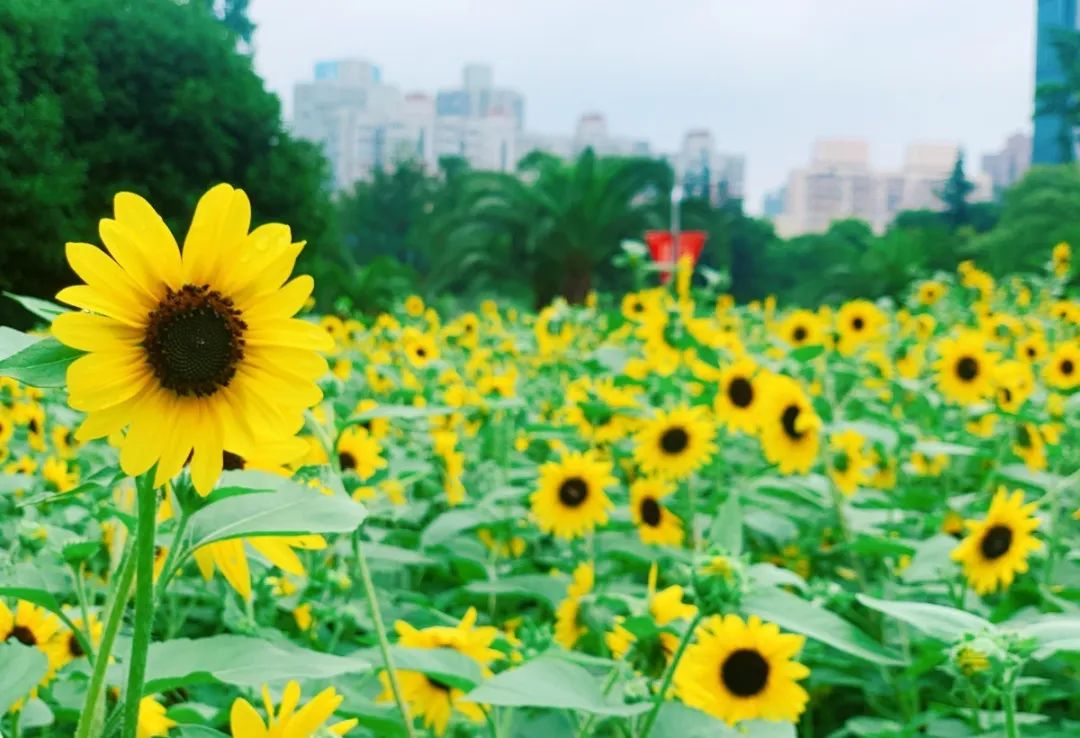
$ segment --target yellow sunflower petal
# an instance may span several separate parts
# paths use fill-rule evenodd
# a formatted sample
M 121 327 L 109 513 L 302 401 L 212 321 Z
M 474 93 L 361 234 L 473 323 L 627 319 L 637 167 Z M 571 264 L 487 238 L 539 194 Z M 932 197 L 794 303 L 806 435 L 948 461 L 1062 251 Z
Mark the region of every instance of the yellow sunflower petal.
M 211 189 L 200 198 L 184 243 L 182 259 L 185 284 L 219 284 L 219 259 L 237 257 L 237 247 L 247 234 L 250 223 L 250 204 L 245 193 L 226 184 L 219 184 Z

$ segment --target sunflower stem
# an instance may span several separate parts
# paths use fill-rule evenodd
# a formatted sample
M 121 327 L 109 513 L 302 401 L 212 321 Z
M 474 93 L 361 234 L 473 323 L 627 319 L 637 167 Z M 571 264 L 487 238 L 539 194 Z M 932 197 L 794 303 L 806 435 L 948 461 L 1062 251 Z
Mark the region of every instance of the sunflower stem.
M 610 672 L 603 686 L 602 692 L 602 696 L 607 697 L 621 673 L 621 668 L 617 667 Z M 595 720 L 596 715 L 589 715 L 582 724 L 581 728 L 578 732 L 578 738 L 589 738 L 591 735 L 590 731 Z
M 688 510 L 686 523 L 688 531 L 687 543 L 688 547 L 692 552 L 696 552 L 698 547 L 698 542 L 696 524 L 696 519 L 697 501 L 696 494 L 695 475 L 691 475 L 687 480 L 687 500 Z
M 657 718 L 671 684 L 675 672 L 687 647 L 693 638 L 698 626 L 704 618 L 699 609 L 689 625 L 681 640 L 663 677 L 661 685 L 654 698 L 652 708 L 648 712 L 637 738 L 648 738 Z
M 378 641 L 379 648 L 392 694 L 401 716 L 408 738 L 415 738 L 412 721 L 400 688 L 390 649 L 390 645 L 382 618 L 378 599 L 363 550 L 359 531 L 355 531 L 352 538 L 353 550 L 369 606 Z
M 91 623 L 89 615 L 89 604 L 86 592 L 84 573 L 84 563 L 80 563 L 71 567 L 74 578 L 74 588 L 82 621 L 81 628 L 75 634 L 90 664 L 94 665 L 96 656 L 94 652 Z
M 137 532 L 135 544 L 136 563 L 135 614 L 134 629 L 131 650 L 128 661 L 128 680 L 124 695 L 122 738 L 135 738 L 137 733 L 139 710 L 145 678 L 148 649 L 150 644 L 154 614 L 154 588 L 153 573 L 155 542 L 157 493 L 153 483 L 153 469 L 137 479 L 138 511 Z
M 178 559 L 177 554 L 187 527 L 189 517 L 183 509 L 180 514 L 170 547 L 166 553 L 166 557 L 161 569 L 161 576 L 155 587 L 155 599 L 160 601 L 163 597 L 166 588 L 175 573 L 174 568 Z
M 103 631 L 76 731 L 75 738 L 89 738 L 93 735 L 101 735 L 101 727 L 104 720 L 104 704 L 102 698 L 107 670 L 111 654 L 123 617 L 135 572 L 136 558 L 133 554 L 133 541 L 130 536 L 122 554 L 111 602 L 108 607 Z
M 1006 738 L 1020 738 L 1020 732 L 1017 721 L 1016 714 L 1017 710 L 1015 680 L 1015 673 L 1008 677 L 1003 697 L 1005 717 L 1005 728 Z

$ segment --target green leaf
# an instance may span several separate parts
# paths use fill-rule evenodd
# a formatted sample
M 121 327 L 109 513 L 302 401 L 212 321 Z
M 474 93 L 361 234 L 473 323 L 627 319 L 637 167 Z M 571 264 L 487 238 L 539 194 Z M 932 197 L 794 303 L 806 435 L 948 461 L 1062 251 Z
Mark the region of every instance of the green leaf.
M 2 675 L 0 679 L 0 715 L 5 714 L 12 705 L 28 696 L 31 691 L 44 677 L 48 669 L 48 660 L 44 652 L 38 649 L 15 642 L 0 643 L 0 662 L 3 666 Z
M 214 542 L 242 537 L 301 535 L 319 533 L 352 533 L 367 516 L 364 506 L 346 497 L 324 495 L 312 489 L 292 485 L 292 489 L 268 493 L 241 494 L 218 500 L 193 514 L 190 520 L 191 542 L 192 549 Z
M 73 361 L 83 355 L 80 351 L 63 345 L 53 337 L 47 337 L 31 344 L 0 361 L 0 376 L 7 376 L 29 385 L 37 387 L 64 387 L 66 383 L 66 370 Z
M 807 345 L 794 350 L 790 353 L 790 357 L 799 362 L 806 363 L 820 356 L 824 351 L 824 346 L 820 345 Z
M 940 581 L 944 572 L 953 570 L 955 566 L 948 555 L 957 545 L 957 540 L 945 534 L 939 534 L 915 544 L 915 551 L 908 566 L 901 572 L 901 579 L 906 582 Z
M 709 536 L 709 540 L 732 556 L 739 556 L 743 549 L 743 517 L 738 493 L 732 490 L 717 511 Z
M 1051 614 L 1041 616 L 1036 619 L 1022 623 L 1003 623 L 1001 628 L 1010 628 L 1023 637 L 1035 639 L 1039 645 L 1035 655 L 1039 659 L 1046 658 L 1060 651 L 1080 652 L 1080 617 L 1073 615 L 1063 615 Z
M 759 587 L 770 587 L 791 586 L 801 591 L 806 589 L 806 581 L 795 572 L 768 562 L 760 562 L 749 566 L 748 574 L 755 585 Z
M 835 614 L 785 591 L 771 588 L 752 591 L 743 601 L 743 608 L 747 613 L 755 614 L 788 630 L 802 634 L 849 654 L 868 661 L 888 665 L 901 665 L 905 663 L 900 655 L 884 647 L 847 621 Z
M 33 344 L 40 340 L 39 338 L 5 326 L 0 326 L 0 360 L 5 359 Z
M 455 408 L 439 406 L 416 407 L 412 405 L 382 405 L 352 416 L 345 422 L 349 424 L 356 424 L 379 418 L 400 419 L 417 419 L 450 414 L 455 412 Z
M 1061 487 L 1064 478 L 1056 474 L 1032 470 L 1022 464 L 1009 464 L 997 468 L 997 474 L 1009 480 L 1048 491 Z
M 391 654 L 395 669 L 420 672 L 439 681 L 466 691 L 483 681 L 483 675 L 476 661 L 453 649 L 448 648 L 426 649 L 396 646 L 391 646 Z M 382 663 L 381 655 L 378 649 L 372 648 L 359 652 L 374 663 Z
M 420 536 L 420 547 L 424 549 L 436 546 L 462 532 L 479 526 L 490 521 L 490 517 L 482 514 L 476 509 L 464 509 L 462 510 L 450 510 L 441 514 L 429 523 Z
M 363 548 L 365 554 L 369 560 L 389 561 L 394 563 L 408 565 L 431 566 L 438 563 L 435 559 L 415 551 L 392 545 L 365 542 Z
M 179 738 L 228 738 L 228 735 L 214 729 L 205 726 L 195 725 L 180 725 L 177 729 Z
M 940 441 L 920 440 L 914 444 L 913 451 L 919 452 L 930 458 L 940 455 L 951 456 L 970 456 L 976 454 L 976 449 L 970 446 L 944 442 Z
M 888 601 L 857 593 L 856 599 L 865 606 L 907 623 L 918 630 L 932 637 L 948 642 L 954 641 L 967 632 L 995 631 L 995 627 L 987 620 L 962 610 L 938 604 L 907 601 Z
M 17 302 L 34 315 L 49 323 L 57 316 L 70 310 L 53 302 L 33 297 L 19 295 L 4 291 L 3 295 Z
M 308 650 L 285 641 L 272 642 L 259 638 L 237 635 L 218 635 L 199 639 L 176 639 L 152 644 L 149 650 L 145 694 L 161 692 L 192 684 L 218 682 L 246 688 L 256 688 L 264 683 L 290 679 L 329 679 L 345 674 L 365 673 L 373 670 L 372 662 L 363 655 L 340 656 Z M 111 679 L 120 679 L 123 664 L 113 667 Z
M 553 609 L 565 598 L 569 579 L 564 576 L 554 576 L 539 574 L 528 574 L 504 577 L 493 581 L 472 581 L 464 588 L 469 592 L 476 594 L 492 594 L 525 597 L 545 600 Z
M 667 701 L 661 707 L 651 735 L 678 738 L 797 738 L 794 724 L 789 723 L 757 720 L 740 722 L 735 728 L 705 713 L 678 702 Z
M 641 714 L 649 709 L 649 703 L 623 704 L 605 697 L 600 682 L 583 668 L 555 656 L 540 656 L 519 667 L 503 672 L 486 681 L 466 696 L 468 701 L 491 705 L 579 710 L 592 714 L 626 716 Z

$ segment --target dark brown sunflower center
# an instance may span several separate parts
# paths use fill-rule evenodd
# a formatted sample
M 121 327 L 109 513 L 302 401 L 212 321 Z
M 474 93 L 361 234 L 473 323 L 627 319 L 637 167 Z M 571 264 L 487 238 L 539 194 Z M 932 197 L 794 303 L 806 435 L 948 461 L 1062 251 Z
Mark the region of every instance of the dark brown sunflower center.
M 1012 397 L 1013 397 L 1011 389 L 1007 387 L 1003 387 L 1001 392 L 1003 403 L 1008 404 L 1012 402 Z
M 689 444 L 689 436 L 686 430 L 680 427 L 673 427 L 664 431 L 660 438 L 659 444 L 664 453 L 671 455 L 676 455 L 684 452 Z
M 728 396 L 733 405 L 740 408 L 744 408 L 748 407 L 752 404 L 754 397 L 753 387 L 748 379 L 741 377 L 736 377 L 728 384 Z
M 40 426 L 36 418 L 32 418 L 29 420 L 28 427 L 29 431 L 34 434 L 40 433 Z
M 800 325 L 795 328 L 792 334 L 793 339 L 796 343 L 800 343 L 807 339 L 808 333 L 807 329 L 803 326 Z
M 205 285 L 199 286 L 189 284 L 176 291 L 167 288 L 166 295 L 149 315 L 143 345 L 155 375 L 162 386 L 181 396 L 209 396 L 228 385 L 236 373 L 236 367 L 244 355 L 244 332 L 247 326 L 231 300 Z
M 862 331 L 865 326 L 865 322 L 864 318 L 860 316 L 856 316 L 851 323 L 852 328 L 856 331 Z
M 1074 362 L 1070 359 L 1064 359 L 1060 364 L 1060 370 L 1062 374 L 1068 376 L 1073 374 L 1075 368 Z
M 797 422 L 801 409 L 796 405 L 792 404 L 787 406 L 784 410 L 781 417 L 781 424 L 786 435 L 790 438 L 797 441 L 803 437 L 804 433 L 797 428 Z
M 1021 425 L 1017 427 L 1016 439 L 1017 445 L 1023 448 L 1030 448 L 1032 444 L 1031 434 L 1025 425 Z
M 631 305 L 631 311 L 637 313 L 642 312 L 644 308 L 643 304 L 639 302 L 633 302 Z
M 1032 346 L 1028 346 L 1025 350 L 1028 357 L 1031 358 L 1035 358 L 1037 354 L 1036 348 Z
M 661 520 L 661 508 L 658 502 L 652 497 L 646 497 L 640 502 L 639 511 L 643 522 L 650 527 L 654 527 L 658 526 Z
M 1013 535 L 1012 531 L 1009 527 L 1001 525 L 994 525 L 984 535 L 980 543 L 980 549 L 984 557 L 989 560 L 995 560 L 1006 554 L 1012 545 Z
M 341 451 L 338 455 L 339 466 L 343 470 L 351 470 L 357 468 L 357 463 L 353 454 L 347 451 Z
M 583 504 L 588 496 L 588 484 L 581 477 L 571 477 L 564 480 L 560 486 L 558 491 L 558 495 L 561 503 L 566 506 L 571 508 L 575 508 Z
M 79 658 L 85 655 L 85 652 L 78 638 L 73 633 L 69 635 L 67 644 L 68 652 L 72 658 Z
M 975 379 L 979 373 L 979 365 L 977 360 L 968 356 L 960 358 L 956 363 L 955 371 L 958 378 L 965 382 L 969 382 Z
M 246 465 L 246 461 L 242 456 L 226 450 L 227 451 L 223 451 L 223 470 L 227 471 L 236 470 L 243 470 Z
M 33 646 L 37 645 L 37 638 L 31 629 L 22 625 L 15 625 L 7 637 L 8 640 L 13 639 L 27 646 Z
M 749 649 L 739 649 L 730 654 L 721 666 L 720 675 L 723 684 L 728 691 L 736 696 L 746 698 L 754 696 L 763 691 L 767 684 L 770 668 L 768 663 L 765 659 L 757 650 Z
M 834 456 L 833 462 L 833 466 L 839 473 L 844 473 L 849 469 L 850 463 L 847 453 L 839 453 Z
M 415 351 L 417 356 L 422 359 L 427 356 L 427 350 L 423 347 L 417 347 Z

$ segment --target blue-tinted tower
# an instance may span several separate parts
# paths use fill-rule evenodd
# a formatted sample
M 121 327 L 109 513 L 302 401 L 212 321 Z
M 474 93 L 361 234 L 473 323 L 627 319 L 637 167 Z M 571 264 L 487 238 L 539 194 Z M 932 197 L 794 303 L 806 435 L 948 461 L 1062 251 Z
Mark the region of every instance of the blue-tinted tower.
M 1037 19 L 1035 81 L 1036 89 L 1040 84 L 1063 81 L 1064 77 L 1053 43 L 1055 33 L 1062 29 L 1077 29 L 1080 24 L 1078 13 L 1078 0 L 1038 0 Z M 1067 160 L 1062 148 L 1062 139 L 1069 133 L 1062 130 L 1065 123 L 1059 115 L 1036 115 L 1034 119 L 1034 129 L 1032 155 L 1032 164 L 1056 164 Z

